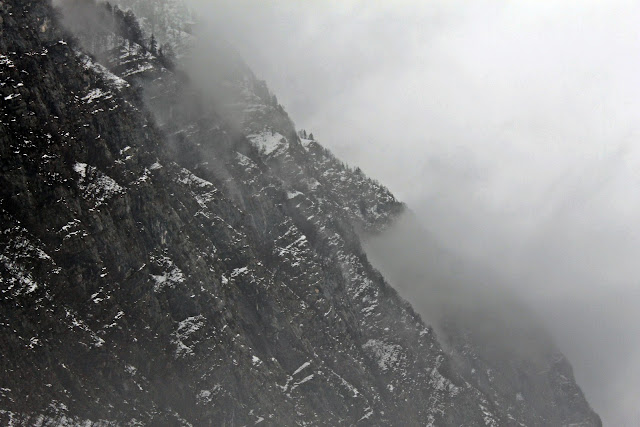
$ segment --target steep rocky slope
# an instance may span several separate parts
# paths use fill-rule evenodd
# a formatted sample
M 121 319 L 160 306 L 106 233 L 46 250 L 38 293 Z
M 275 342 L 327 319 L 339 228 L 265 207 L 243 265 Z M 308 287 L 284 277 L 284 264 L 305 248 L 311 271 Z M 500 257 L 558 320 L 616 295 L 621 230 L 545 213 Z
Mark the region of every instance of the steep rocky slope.
M 220 77 L 226 92 L 207 91 L 158 50 L 145 45 L 136 32 L 118 24 L 98 28 L 102 37 L 98 42 L 87 20 L 76 42 L 61 28 L 59 17 L 46 1 L 0 1 L 0 283 L 0 423 L 19 425 L 245 425 L 262 423 L 272 425 L 517 425 L 517 413 L 463 378 L 432 332 L 368 262 L 357 233 L 383 229 L 405 209 L 385 188 L 341 163 L 314 140 L 299 137 L 287 115 L 265 86 L 240 62 L 233 62 L 233 72 Z M 74 2 L 87 14 L 104 14 L 106 9 L 87 2 Z M 584 425 L 597 425 L 597 418 L 581 398 Z M 109 8 L 114 24 L 122 17 Z

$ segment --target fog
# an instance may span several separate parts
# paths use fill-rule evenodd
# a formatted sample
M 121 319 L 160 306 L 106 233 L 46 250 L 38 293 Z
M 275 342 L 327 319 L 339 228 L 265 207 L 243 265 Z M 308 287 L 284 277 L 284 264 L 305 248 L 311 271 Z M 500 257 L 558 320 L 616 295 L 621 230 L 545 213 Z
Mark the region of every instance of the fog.
M 266 80 L 299 128 L 305 128 L 342 158 L 383 183 L 411 207 L 424 228 L 443 248 L 497 275 L 542 318 L 573 365 L 578 382 L 606 425 L 637 425 L 640 421 L 640 284 L 640 228 L 640 156 L 638 119 L 640 102 L 640 4 L 629 1 L 508 2 L 504 1 L 308 1 L 284 0 L 271 2 L 227 1 L 193 3 L 205 23 L 216 28 L 240 52 L 259 77 Z

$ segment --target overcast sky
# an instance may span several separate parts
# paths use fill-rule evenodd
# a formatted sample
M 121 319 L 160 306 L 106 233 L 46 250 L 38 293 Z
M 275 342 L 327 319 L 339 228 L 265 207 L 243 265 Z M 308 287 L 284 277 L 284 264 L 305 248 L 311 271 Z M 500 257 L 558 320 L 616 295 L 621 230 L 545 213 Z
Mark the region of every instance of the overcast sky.
M 207 2 L 204 15 L 234 44 L 259 77 L 265 79 L 298 126 L 313 132 L 317 139 L 341 157 L 391 188 L 450 249 L 473 258 L 509 279 L 515 289 L 539 311 L 574 366 L 576 378 L 607 425 L 638 425 L 640 421 L 640 57 L 640 3 L 633 1 L 396 1 L 234 1 Z

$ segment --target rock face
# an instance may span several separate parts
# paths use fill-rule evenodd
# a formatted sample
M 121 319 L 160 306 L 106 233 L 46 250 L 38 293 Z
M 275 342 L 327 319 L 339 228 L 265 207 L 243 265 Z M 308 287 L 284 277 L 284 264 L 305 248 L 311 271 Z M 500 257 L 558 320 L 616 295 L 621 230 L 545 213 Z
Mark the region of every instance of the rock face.
M 357 235 L 385 229 L 406 209 L 387 189 L 340 162 L 306 133 L 298 134 L 281 105 L 239 60 L 232 60 L 217 90 L 205 91 L 180 69 L 180 61 L 141 40 L 149 20 L 132 32 L 132 14 L 88 2 L 68 2 L 66 11 L 85 15 L 71 27 L 77 40 L 63 30 L 61 14 L 44 1 L 0 0 L 0 328 L 0 422 L 4 425 L 367 425 L 518 425 L 532 420 L 599 425 L 563 360 L 558 367 L 559 383 L 548 403 L 573 401 L 562 415 L 532 414 L 542 407 L 520 402 L 516 396 L 496 398 L 494 390 L 467 379 L 460 361 L 444 352 L 435 334 L 370 264 Z M 462 345 L 480 345 L 453 332 Z

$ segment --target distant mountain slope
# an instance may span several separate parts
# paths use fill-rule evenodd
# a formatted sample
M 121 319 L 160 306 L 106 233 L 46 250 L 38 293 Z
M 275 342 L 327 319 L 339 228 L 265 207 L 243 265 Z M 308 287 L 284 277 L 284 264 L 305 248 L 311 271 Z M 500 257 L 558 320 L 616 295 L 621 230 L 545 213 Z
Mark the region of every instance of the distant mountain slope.
M 387 189 L 341 163 L 314 140 L 299 137 L 281 105 L 241 62 L 232 64 L 235 72 L 223 78 L 227 92 L 207 91 L 181 70 L 179 60 L 160 53 L 128 14 L 90 2 L 69 2 L 67 12 L 80 13 L 75 42 L 61 29 L 58 16 L 46 2 L 9 0 L 0 3 L 0 249 L 0 423 L 12 425 L 352 425 L 513 425 L 510 410 L 462 378 L 430 329 L 371 266 L 361 247 L 358 232 L 382 230 L 405 210 Z M 110 24 L 96 29 L 90 16 L 111 16 Z M 587 411 L 585 424 L 597 419 Z
M 486 393 L 500 407 L 507 408 L 515 425 L 599 425 L 600 421 L 590 408 L 573 375 L 572 368 L 538 318 L 534 315 L 499 277 L 481 266 L 448 251 L 439 244 L 438 240 L 424 230 L 420 220 L 408 211 L 384 232 L 366 238 L 365 247 L 373 265 L 381 270 L 387 280 L 433 325 L 445 350 L 450 356 L 457 372 L 470 384 Z

